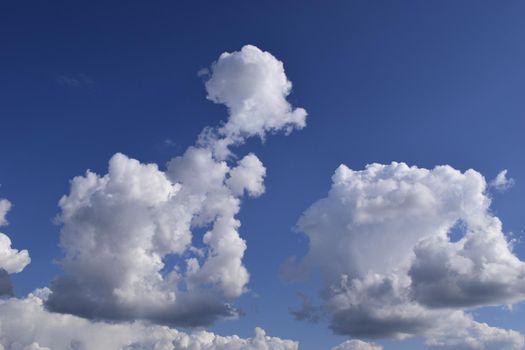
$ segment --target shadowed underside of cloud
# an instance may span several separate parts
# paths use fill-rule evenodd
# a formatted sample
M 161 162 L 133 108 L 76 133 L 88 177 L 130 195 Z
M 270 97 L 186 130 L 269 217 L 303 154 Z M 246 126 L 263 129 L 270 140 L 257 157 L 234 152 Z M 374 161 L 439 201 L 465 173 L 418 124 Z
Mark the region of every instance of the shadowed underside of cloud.
M 119 153 L 111 158 L 107 175 L 99 175 L 90 171 L 72 180 L 69 194 L 61 198 L 59 220 L 62 225 L 60 241 L 65 256 L 59 261 L 65 273 L 51 284 L 51 294 L 44 305 L 50 310 L 95 319 L 118 320 L 144 319 L 159 324 L 182 326 L 200 326 L 209 324 L 219 317 L 235 318 L 240 313 L 230 303 L 245 292 L 249 274 L 242 261 L 247 244 L 239 234 L 240 221 L 236 218 L 244 195 L 256 197 L 264 192 L 265 167 L 253 153 L 234 161 L 230 148 L 243 142 L 248 137 L 257 136 L 264 139 L 266 134 L 304 128 L 306 115 L 304 109 L 292 107 L 285 99 L 292 89 L 281 62 L 269 53 L 249 45 L 236 52 L 222 54 L 211 68 L 211 75 L 206 84 L 209 99 L 227 106 L 230 116 L 219 128 L 205 128 L 195 145 L 188 148 L 184 154 L 169 161 L 166 170 L 162 170 L 155 164 L 145 164 Z
M 13 296 L 14 293 L 12 284 L 8 273 L 5 269 L 1 268 L 0 269 L 0 297 L 5 296 Z
M 486 192 L 487 185 L 482 175 L 472 169 L 463 173 L 448 166 L 440 166 L 430 170 L 408 166 L 402 162 L 388 165 L 372 164 L 362 171 L 354 171 L 343 165 L 334 173 L 332 186 L 327 197 L 315 202 L 300 218 L 297 227 L 309 237 L 309 253 L 294 267 L 288 267 L 288 271 L 299 271 L 315 267 L 321 271 L 326 282 L 321 292 L 322 309 L 331 316 L 330 326 L 336 333 L 367 338 L 402 338 L 415 335 L 424 335 L 429 346 L 449 346 L 455 349 L 522 349 L 524 337 L 517 332 L 498 329 L 475 321 L 462 310 L 466 308 L 515 303 L 525 298 L 525 264 L 513 254 L 511 245 L 503 233 L 501 221 L 489 211 L 490 200 Z M 459 225 L 463 228 L 460 239 L 450 239 Z

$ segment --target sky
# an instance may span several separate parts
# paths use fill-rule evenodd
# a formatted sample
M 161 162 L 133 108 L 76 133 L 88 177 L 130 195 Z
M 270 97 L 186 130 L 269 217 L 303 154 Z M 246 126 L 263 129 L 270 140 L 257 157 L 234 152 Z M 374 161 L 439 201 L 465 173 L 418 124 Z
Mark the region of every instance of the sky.
M 434 349 L 524 349 L 525 252 L 523 211 L 525 194 L 525 98 L 525 3 L 518 1 L 302 1 L 245 2 L 29 1 L 0 3 L 0 295 L 0 349 L 305 349 L 359 350 Z

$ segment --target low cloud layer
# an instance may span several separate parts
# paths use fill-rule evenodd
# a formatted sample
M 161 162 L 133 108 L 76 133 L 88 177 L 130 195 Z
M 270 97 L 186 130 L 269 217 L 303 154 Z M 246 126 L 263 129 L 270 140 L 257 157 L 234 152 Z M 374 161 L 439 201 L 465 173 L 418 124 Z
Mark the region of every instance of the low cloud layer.
M 525 298 L 525 264 L 513 254 L 511 245 L 502 231 L 502 223 L 489 210 L 490 200 L 485 192 L 487 185 L 482 175 L 472 169 L 463 173 L 449 166 L 440 166 L 430 170 L 408 166 L 402 162 L 388 165 L 372 164 L 362 171 L 354 171 L 343 165 L 338 168 L 332 179 L 332 186 L 327 197 L 315 202 L 299 219 L 298 228 L 308 236 L 310 244 L 308 253 L 294 270 L 315 268 L 320 270 L 326 282 L 321 291 L 322 309 L 330 315 L 330 326 L 335 333 L 368 338 L 402 338 L 415 335 L 424 335 L 431 346 L 450 346 L 456 349 L 522 349 L 524 337 L 517 332 L 502 330 L 478 323 L 462 311 L 466 308 L 515 303 Z
M 355 340 L 349 340 L 337 346 L 332 348 L 332 350 L 382 350 L 383 348 L 382 346 L 374 344 L 375 343 L 370 343 L 359 340 L 353 339 Z
M 227 105 L 229 113 L 227 121 L 217 128 L 205 128 L 196 145 L 188 148 L 184 154 L 169 161 L 165 171 L 154 164 L 146 164 L 119 153 L 110 158 L 107 175 L 99 175 L 90 171 L 72 180 L 70 192 L 59 201 L 61 212 L 58 219 L 62 225 L 60 243 L 65 255 L 60 262 L 65 274 L 53 282 L 46 306 L 53 311 L 72 314 L 94 319 L 121 320 L 144 319 L 155 323 L 173 326 L 207 326 L 219 317 L 236 318 L 239 312 L 230 303 L 246 291 L 249 274 L 242 261 L 247 244 L 239 234 L 240 221 L 236 218 L 244 195 L 255 197 L 264 193 L 265 166 L 253 153 L 234 161 L 229 147 L 245 142 L 245 138 L 281 131 L 287 132 L 304 127 L 306 112 L 302 109 L 295 109 L 285 100 L 292 88 L 284 72 L 283 64 L 270 54 L 252 46 L 245 46 L 238 52 L 222 54 L 211 68 L 211 75 L 206 85 L 209 100 Z
M 189 334 L 163 326 L 147 325 L 140 322 L 114 324 L 103 322 L 94 322 L 75 316 L 47 312 L 43 305 L 49 291 L 44 289 L 36 292 L 23 299 L 14 299 L 0 300 L 0 350 L 84 350 L 93 349 L 116 350 L 266 350 L 298 350 L 298 344 L 293 341 L 267 336 L 262 329 L 256 328 L 254 337 L 246 339 L 235 336 L 221 336 L 205 331 L 199 331 Z

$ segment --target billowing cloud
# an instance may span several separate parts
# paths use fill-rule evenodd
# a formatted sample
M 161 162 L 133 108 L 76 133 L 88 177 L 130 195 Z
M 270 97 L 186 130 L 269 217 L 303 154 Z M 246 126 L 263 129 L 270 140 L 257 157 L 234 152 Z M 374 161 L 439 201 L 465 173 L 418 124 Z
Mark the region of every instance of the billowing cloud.
M 254 337 L 246 339 L 235 336 L 221 336 L 205 331 L 196 331 L 190 334 L 163 326 L 147 325 L 140 322 L 113 324 L 99 321 L 95 322 L 71 315 L 67 315 L 48 312 L 43 305 L 43 301 L 50 292 L 45 290 L 41 290 L 23 299 L 14 299 L 0 300 L 0 349 L 5 350 L 73 350 L 93 349 L 116 350 L 267 350 L 298 350 L 297 342 L 267 336 L 262 329 L 256 328 Z
M 513 303 L 525 299 L 525 264 L 513 254 L 511 245 L 502 231 L 501 221 L 489 211 L 490 199 L 485 193 L 487 185 L 482 175 L 471 169 L 463 173 L 448 166 L 439 166 L 431 170 L 408 166 L 402 162 L 388 165 L 372 164 L 361 171 L 354 171 L 341 164 L 335 173 L 328 196 L 314 203 L 300 218 L 297 227 L 309 237 L 309 252 L 300 263 L 301 267 L 318 268 L 327 282 L 321 291 L 322 307 L 331 317 L 330 326 L 336 333 L 369 338 L 402 338 L 414 335 L 429 336 L 429 345 L 440 345 L 435 332 L 445 323 L 459 325 L 467 334 L 479 334 L 480 343 L 489 344 L 509 343 L 508 349 L 518 349 L 524 338 L 519 333 L 492 328 L 475 322 L 462 310 L 466 308 Z M 493 349 L 492 345 L 463 345 L 467 349 Z M 460 340 L 469 338 L 458 334 L 458 349 Z
M 382 346 L 371 343 L 366 342 L 359 340 L 355 339 L 353 340 L 348 340 L 337 346 L 332 348 L 332 350 L 382 350 L 383 348 Z
M 287 79 L 281 62 L 268 53 L 247 45 L 240 52 L 223 54 L 211 67 L 212 74 L 206 85 L 209 99 L 226 104 L 230 113 L 228 120 L 220 128 L 207 128 L 200 136 L 197 145 L 189 147 L 184 154 L 169 161 L 165 171 L 154 164 L 145 164 L 119 153 L 111 157 L 107 174 L 101 176 L 90 171 L 72 180 L 70 192 L 60 200 L 61 215 L 57 218 L 62 225 L 60 243 L 65 255 L 60 262 L 65 274 L 54 281 L 46 305 L 50 310 L 97 319 L 120 320 L 144 319 L 160 324 L 184 326 L 208 325 L 219 317 L 236 318 L 239 312 L 230 303 L 247 290 L 249 274 L 242 261 L 247 244 L 239 234 L 240 221 L 236 218 L 244 195 L 256 197 L 263 193 L 266 170 L 261 161 L 251 153 L 235 162 L 229 155 L 229 147 L 243 142 L 245 138 L 256 135 L 262 137 L 268 132 L 287 131 L 304 126 L 306 113 L 301 109 L 293 109 L 286 100 L 292 85 Z
M 508 189 L 514 185 L 514 179 L 510 178 L 507 177 L 507 170 L 505 169 L 498 173 L 498 174 L 490 183 L 491 186 L 497 190 L 502 192 Z
M 9 274 L 21 272 L 30 262 L 30 258 L 27 250 L 20 251 L 11 247 L 12 243 L 8 236 L 0 232 L 0 296 L 10 296 L 14 295 L 13 288 Z M 0 199 L 0 226 L 4 226 L 8 224 L 6 217 L 7 214 L 11 208 L 11 203 L 5 199 Z
M 20 251 L 11 247 L 12 243 L 10 238 L 6 235 L 0 232 L 0 268 L 11 274 L 20 272 L 29 264 L 30 260 L 27 250 L 22 250 Z M 7 225 L 6 215 L 11 207 L 11 203 L 5 199 L 0 199 L 0 226 Z
M 489 326 L 485 323 L 477 322 L 469 315 L 461 311 L 452 312 L 445 320 L 439 320 L 431 330 L 426 333 L 426 343 L 429 347 L 438 349 L 447 350 L 522 350 L 525 345 L 525 337 L 518 332 Z
M 302 108 L 293 108 L 286 99 L 291 91 L 292 85 L 285 74 L 283 63 L 268 52 L 264 52 L 252 45 L 246 45 L 240 51 L 231 53 L 225 52 L 219 58 L 211 67 L 211 77 L 206 83 L 207 96 L 211 101 L 225 105 L 229 111 L 229 117 L 226 123 L 217 130 L 208 130 L 201 135 L 201 143 L 212 143 L 214 152 L 219 159 L 223 159 L 229 155 L 228 146 L 244 142 L 245 137 L 258 136 L 263 139 L 266 134 L 283 130 L 287 132 L 305 127 L 307 112 Z

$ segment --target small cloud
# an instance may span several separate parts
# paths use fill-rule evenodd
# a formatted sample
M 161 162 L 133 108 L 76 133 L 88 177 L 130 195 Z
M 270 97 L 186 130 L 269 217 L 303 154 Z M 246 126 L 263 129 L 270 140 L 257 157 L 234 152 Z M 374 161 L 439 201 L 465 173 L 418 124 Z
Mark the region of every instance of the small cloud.
M 207 68 L 202 68 L 198 70 L 197 75 L 199 77 L 208 77 L 210 74 L 210 70 Z
M 168 147 L 176 147 L 177 144 L 171 139 L 168 138 L 163 141 L 163 144 Z
M 491 181 L 489 185 L 498 191 L 502 192 L 505 191 L 514 185 L 515 183 L 514 179 L 510 178 L 507 177 L 507 170 L 505 169 L 501 171 L 500 171 L 496 177 Z
M 319 308 L 312 303 L 309 297 L 302 293 L 298 293 L 298 297 L 301 299 L 302 303 L 300 307 L 295 309 L 291 308 L 289 310 L 290 314 L 297 320 L 301 321 L 305 321 L 313 323 L 317 323 L 321 318 L 321 312 Z
M 95 81 L 87 75 L 82 73 L 70 75 L 61 75 L 56 78 L 56 80 L 60 85 L 72 88 L 90 87 L 95 85 Z

